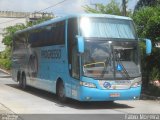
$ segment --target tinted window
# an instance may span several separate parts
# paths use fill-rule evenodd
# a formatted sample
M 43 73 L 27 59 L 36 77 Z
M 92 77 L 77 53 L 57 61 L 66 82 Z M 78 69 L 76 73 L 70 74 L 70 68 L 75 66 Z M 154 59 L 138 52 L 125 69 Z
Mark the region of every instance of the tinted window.
M 76 35 L 78 35 L 78 28 L 77 19 L 75 18 L 71 18 L 73 19 L 69 19 L 68 22 L 68 35 L 67 33 L 68 37 L 68 52 L 69 60 L 68 60 L 70 65 L 71 65 L 70 73 L 72 77 L 77 78 L 75 79 L 79 79 L 79 58 L 78 60 L 79 56 L 78 58 L 77 48 L 76 39 Z
M 87 37 L 105 38 L 113 38 L 130 39 L 135 39 L 136 36 L 134 26 L 132 21 L 130 20 L 119 19 L 101 18 L 92 18 L 82 17 L 80 20 L 80 25 L 82 36 Z
M 29 34 L 29 44 L 31 44 L 31 47 L 36 47 L 47 46 L 56 45 L 60 45 L 65 43 L 65 21 L 61 21 L 63 22 L 59 22 L 57 23 L 51 24 L 47 26 L 34 30 Z

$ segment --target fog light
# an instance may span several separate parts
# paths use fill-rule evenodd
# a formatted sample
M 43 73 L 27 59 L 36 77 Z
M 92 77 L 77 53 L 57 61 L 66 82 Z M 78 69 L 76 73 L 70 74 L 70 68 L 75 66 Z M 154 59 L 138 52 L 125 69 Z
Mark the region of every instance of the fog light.
M 91 100 L 91 97 L 85 97 L 86 100 Z

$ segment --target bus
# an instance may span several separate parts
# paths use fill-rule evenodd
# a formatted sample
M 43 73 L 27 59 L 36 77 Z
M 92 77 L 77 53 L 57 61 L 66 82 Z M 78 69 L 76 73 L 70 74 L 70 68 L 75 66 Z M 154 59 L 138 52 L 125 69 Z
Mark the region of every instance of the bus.
M 26 86 L 30 86 L 54 93 L 58 96 L 59 100 L 64 101 L 68 98 L 74 99 L 80 101 L 104 101 L 127 100 L 132 100 L 140 98 L 142 80 L 141 82 L 140 54 L 139 41 L 137 36 L 133 20 L 131 18 L 127 17 L 103 14 L 79 14 L 77 15 L 70 15 L 63 17 L 55 18 L 29 28 L 16 32 L 13 38 L 12 59 L 12 76 L 13 80 L 18 82 L 19 86 L 24 89 Z M 146 50 L 147 54 L 151 54 L 151 41 L 146 38 Z

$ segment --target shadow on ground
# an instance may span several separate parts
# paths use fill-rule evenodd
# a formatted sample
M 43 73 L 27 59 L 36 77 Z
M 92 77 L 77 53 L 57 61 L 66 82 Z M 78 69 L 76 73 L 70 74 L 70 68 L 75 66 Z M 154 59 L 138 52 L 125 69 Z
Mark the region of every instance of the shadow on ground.
M 48 100 L 52 102 L 55 102 L 57 106 L 62 107 L 68 107 L 78 109 L 83 109 L 87 110 L 88 108 L 88 110 L 93 109 L 120 109 L 118 108 L 122 109 L 133 108 L 132 106 L 129 106 L 125 104 L 122 104 L 114 102 L 113 103 L 111 102 L 80 102 L 75 100 L 69 99 L 68 99 L 66 103 L 60 103 L 58 100 L 57 96 L 55 94 L 45 91 L 38 89 L 28 86 L 27 87 L 24 91 L 23 89 L 23 91 L 38 97 Z M 17 84 L 7 84 L 7 85 L 16 89 L 17 89 L 21 90 Z

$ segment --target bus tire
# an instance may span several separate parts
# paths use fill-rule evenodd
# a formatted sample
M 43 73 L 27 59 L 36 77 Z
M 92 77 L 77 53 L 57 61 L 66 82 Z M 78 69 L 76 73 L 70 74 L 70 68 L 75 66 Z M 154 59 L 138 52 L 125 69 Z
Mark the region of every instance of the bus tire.
M 57 87 L 57 94 L 59 100 L 61 100 L 59 101 L 63 103 L 66 102 L 67 99 L 65 94 L 65 90 L 64 83 L 61 81 L 59 81 Z
M 17 81 L 18 83 L 21 78 L 21 75 L 19 71 L 17 73 Z
M 22 74 L 22 89 L 25 89 L 26 87 L 26 78 L 25 74 Z
M 23 82 L 22 77 L 20 73 L 18 73 L 17 77 L 18 85 L 21 89 L 23 85 Z

